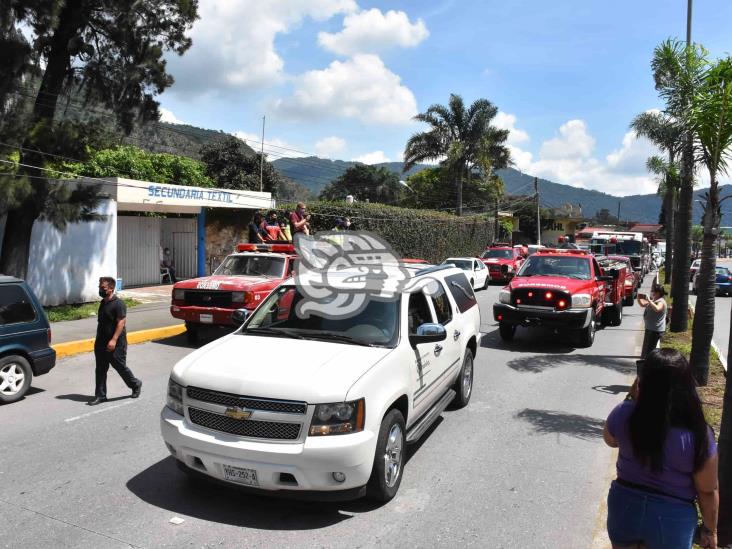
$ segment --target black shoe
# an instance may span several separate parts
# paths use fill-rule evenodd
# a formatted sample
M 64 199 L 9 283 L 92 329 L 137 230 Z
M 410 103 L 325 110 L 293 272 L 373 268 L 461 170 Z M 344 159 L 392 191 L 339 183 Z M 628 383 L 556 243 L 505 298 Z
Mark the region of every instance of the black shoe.
M 131 396 L 131 398 L 137 398 L 140 396 L 142 384 L 142 381 L 138 381 L 138 382 L 137 386 L 133 389 Z
M 97 397 L 87 403 L 90 406 L 92 406 L 107 402 L 107 398 L 100 397 Z

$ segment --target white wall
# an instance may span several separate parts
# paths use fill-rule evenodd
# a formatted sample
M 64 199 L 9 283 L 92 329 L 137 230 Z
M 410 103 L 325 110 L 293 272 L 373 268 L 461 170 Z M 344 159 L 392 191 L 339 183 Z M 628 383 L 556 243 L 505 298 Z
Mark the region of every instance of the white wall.
M 64 232 L 59 232 L 50 223 L 38 221 L 34 224 L 31 241 L 29 264 L 27 281 L 44 305 L 53 305 L 94 301 L 98 301 L 98 278 L 102 276 L 117 277 L 117 203 L 112 200 L 102 200 L 97 212 L 108 216 L 105 221 L 69 224 Z

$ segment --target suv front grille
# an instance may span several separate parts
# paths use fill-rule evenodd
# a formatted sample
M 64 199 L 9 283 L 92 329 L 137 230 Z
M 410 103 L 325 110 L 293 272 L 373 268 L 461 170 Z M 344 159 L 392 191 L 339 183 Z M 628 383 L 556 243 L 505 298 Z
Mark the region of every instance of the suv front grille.
M 186 290 L 184 293 L 184 299 L 185 305 L 193 306 L 212 307 L 232 307 L 232 292 L 228 291 L 215 291 L 193 290 Z
M 307 404 L 303 402 L 260 399 L 193 387 L 188 387 L 186 390 L 188 398 L 205 402 L 227 406 L 234 406 L 254 410 L 298 414 L 305 414 L 307 411 Z
M 219 414 L 195 408 L 189 407 L 188 411 L 191 422 L 205 428 L 244 437 L 278 440 L 297 440 L 300 434 L 301 424 L 295 423 L 249 420 L 238 420 Z

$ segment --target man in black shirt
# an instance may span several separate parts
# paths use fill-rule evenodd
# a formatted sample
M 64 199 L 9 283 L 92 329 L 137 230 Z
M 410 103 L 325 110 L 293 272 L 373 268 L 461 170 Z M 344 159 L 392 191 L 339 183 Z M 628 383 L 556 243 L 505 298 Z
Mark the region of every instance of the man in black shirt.
M 142 382 L 134 376 L 126 364 L 126 357 L 127 345 L 125 324 L 126 320 L 126 305 L 115 294 L 115 279 L 110 277 L 101 277 L 99 283 L 99 295 L 103 298 L 98 311 L 98 322 L 94 350 L 96 362 L 96 378 L 95 399 L 89 402 L 89 406 L 107 402 L 106 386 L 107 374 L 110 364 L 119 374 L 127 385 L 132 391 L 132 398 L 137 398 L 140 394 Z
M 248 224 L 248 239 L 249 243 L 256 243 L 254 244 L 264 243 L 265 241 L 266 232 L 262 228 L 262 223 L 263 219 L 261 214 L 258 212 L 254 214 L 252 221 Z

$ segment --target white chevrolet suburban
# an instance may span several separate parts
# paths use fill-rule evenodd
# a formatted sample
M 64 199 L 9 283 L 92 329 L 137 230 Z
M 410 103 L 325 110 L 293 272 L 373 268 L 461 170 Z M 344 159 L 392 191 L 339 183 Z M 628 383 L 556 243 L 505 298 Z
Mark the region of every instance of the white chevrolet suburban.
M 250 315 L 242 313 L 246 320 L 239 330 L 193 352 L 174 366 L 170 377 L 166 404 L 161 413 L 162 438 L 181 469 L 191 476 L 233 484 L 265 492 L 320 499 L 354 499 L 367 494 L 374 499 L 388 502 L 397 492 L 402 479 L 406 444 L 417 440 L 450 403 L 457 408 L 467 405 L 473 386 L 473 361 L 478 348 L 480 315 L 472 287 L 462 271 L 449 265 L 434 267 L 406 266 L 408 290 L 400 290 L 390 299 L 368 299 L 361 311 L 345 319 L 311 312 L 305 319 L 295 309 L 303 297 L 302 287 L 285 281 Z M 337 276 L 361 277 L 361 271 L 345 271 Z

